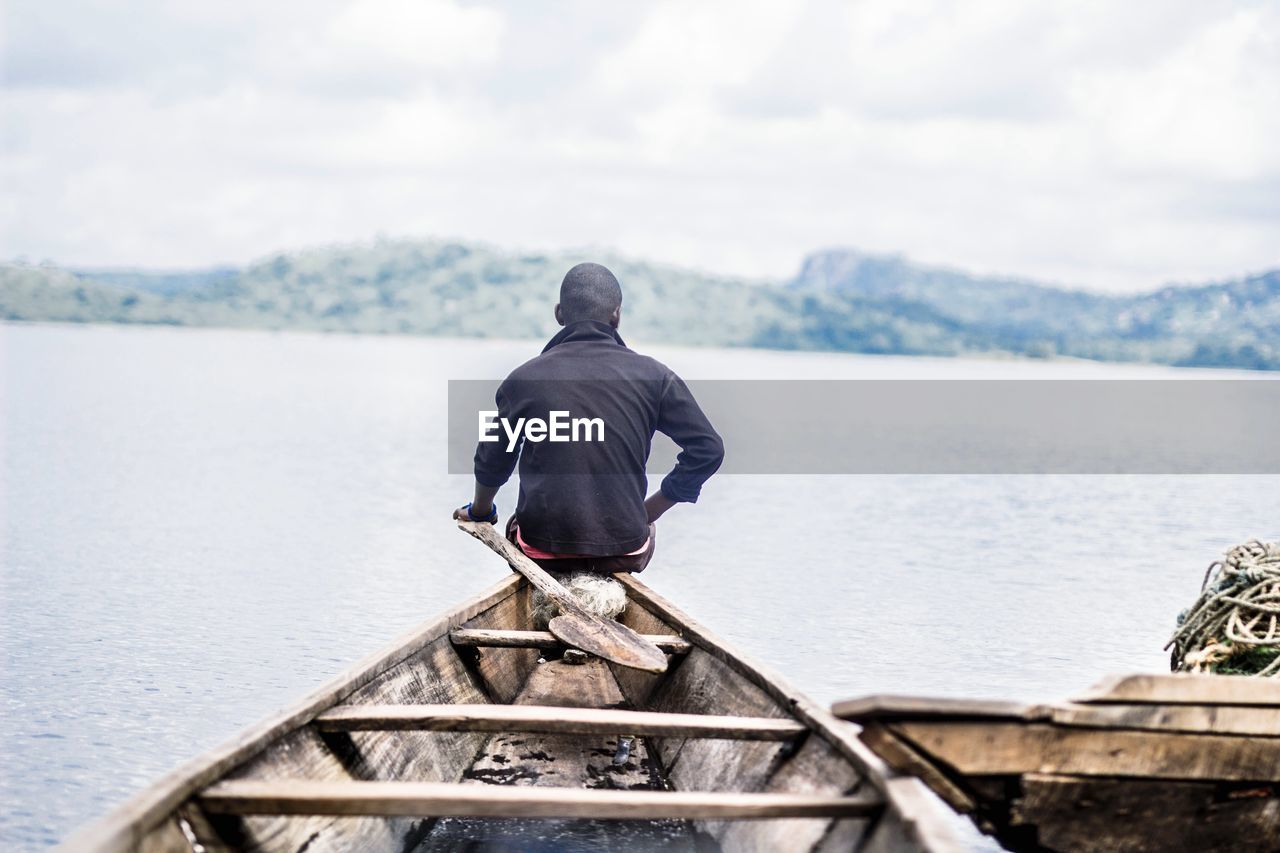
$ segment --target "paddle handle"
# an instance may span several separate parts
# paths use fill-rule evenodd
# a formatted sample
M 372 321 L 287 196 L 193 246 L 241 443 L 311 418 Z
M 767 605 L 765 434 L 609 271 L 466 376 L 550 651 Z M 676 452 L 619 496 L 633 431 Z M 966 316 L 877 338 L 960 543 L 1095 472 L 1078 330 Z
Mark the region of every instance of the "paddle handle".
M 589 615 L 566 588 L 533 561 L 516 546 L 498 532 L 494 525 L 484 522 L 475 522 L 459 520 L 457 524 L 460 529 L 482 542 L 505 559 L 512 569 L 524 576 L 532 585 L 557 604 L 563 612 L 571 612 L 583 615 Z
M 549 621 L 548 628 L 561 642 L 617 664 L 653 673 L 666 672 L 667 658 L 660 648 L 622 623 L 590 613 L 555 579 L 526 556 L 518 547 L 501 535 L 490 523 L 459 521 L 458 526 L 465 532 L 487 545 L 539 590 L 556 603 L 562 613 Z

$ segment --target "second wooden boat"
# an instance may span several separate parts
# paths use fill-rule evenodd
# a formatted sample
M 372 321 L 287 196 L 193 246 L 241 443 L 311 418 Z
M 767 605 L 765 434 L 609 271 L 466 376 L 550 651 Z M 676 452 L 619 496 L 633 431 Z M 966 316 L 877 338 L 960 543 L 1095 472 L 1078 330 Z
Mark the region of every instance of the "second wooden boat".
M 535 837 L 544 849 L 784 850 L 813 851 L 962 850 L 953 814 L 916 779 L 894 773 L 856 738 L 855 730 L 740 655 L 639 581 L 620 575 L 630 601 L 620 621 L 658 644 L 670 659 L 666 673 L 651 674 L 589 658 L 578 665 L 559 658 L 559 641 L 532 625 L 531 588 L 514 575 L 361 663 L 296 706 L 171 774 L 66 842 L 65 849 L 92 851 L 432 851 L 506 844 L 502 849 L 527 849 Z M 633 737 L 630 751 L 619 740 Z
M 1072 701 L 1046 705 L 876 695 L 836 704 L 834 714 L 862 725 L 861 739 L 895 769 L 916 775 L 958 811 L 969 815 L 1011 850 L 1098 851 L 1205 851 L 1280 850 L 1280 684 L 1275 679 L 1212 675 L 1129 675 L 1115 677 Z

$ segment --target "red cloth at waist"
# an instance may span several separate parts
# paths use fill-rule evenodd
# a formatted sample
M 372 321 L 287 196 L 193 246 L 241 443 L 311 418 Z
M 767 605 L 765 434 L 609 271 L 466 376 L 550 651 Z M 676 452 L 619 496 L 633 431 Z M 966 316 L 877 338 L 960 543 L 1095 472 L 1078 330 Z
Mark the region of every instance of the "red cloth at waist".
M 597 559 L 591 555 L 564 553 L 556 553 L 546 552 L 528 544 L 523 538 L 517 525 L 515 531 L 516 543 L 527 556 L 533 559 L 568 559 L 572 558 L 583 559 Z M 649 546 L 650 542 L 648 538 L 639 548 L 625 555 L 614 555 L 617 556 L 633 556 L 643 554 Z

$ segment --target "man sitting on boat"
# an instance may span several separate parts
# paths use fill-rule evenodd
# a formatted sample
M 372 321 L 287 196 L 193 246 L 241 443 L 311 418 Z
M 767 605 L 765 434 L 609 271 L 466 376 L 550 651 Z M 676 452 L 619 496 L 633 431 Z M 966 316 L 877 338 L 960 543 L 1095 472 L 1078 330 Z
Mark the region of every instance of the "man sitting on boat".
M 507 425 L 549 420 L 555 411 L 603 421 L 602 440 L 543 440 L 523 435 L 478 443 L 474 464 L 476 482 L 473 502 L 453 512 L 455 518 L 496 523 L 499 514 L 493 499 L 519 463 L 520 486 L 516 510 L 506 526 L 507 537 L 543 568 L 554 573 L 599 575 L 643 570 L 653 557 L 656 537 L 655 521 L 678 502 L 696 502 L 704 482 L 718 470 L 723 458 L 723 443 L 683 381 L 668 367 L 627 347 L 618 333 L 623 295 L 617 279 L 604 265 L 585 263 L 573 267 L 564 277 L 554 315 L 562 327 L 538 356 L 515 369 L 500 386 L 496 396 L 498 420 Z M 645 467 L 655 431 L 668 435 L 681 449 L 675 467 L 647 499 Z

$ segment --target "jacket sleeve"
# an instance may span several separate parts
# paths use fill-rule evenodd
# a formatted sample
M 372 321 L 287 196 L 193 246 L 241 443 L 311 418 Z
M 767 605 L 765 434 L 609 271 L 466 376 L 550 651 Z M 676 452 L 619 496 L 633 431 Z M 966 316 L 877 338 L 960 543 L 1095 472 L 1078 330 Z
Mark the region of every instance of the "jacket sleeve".
M 509 439 L 500 426 L 497 431 L 498 440 L 490 442 L 478 442 L 474 458 L 474 475 L 477 482 L 486 487 L 497 488 L 502 486 L 510 479 L 518 461 L 523 440 L 523 433 L 517 438 L 515 446 L 508 452 L 507 446 Z M 508 383 L 504 381 L 497 391 L 495 398 L 499 418 L 504 418 L 513 423 L 511 397 Z
M 661 482 L 661 491 L 668 499 L 679 502 L 696 502 L 703 484 L 720 468 L 724 456 L 723 442 L 697 403 L 684 381 L 672 374 L 664 384 L 659 410 L 657 429 L 672 439 L 681 449 L 674 468 Z

